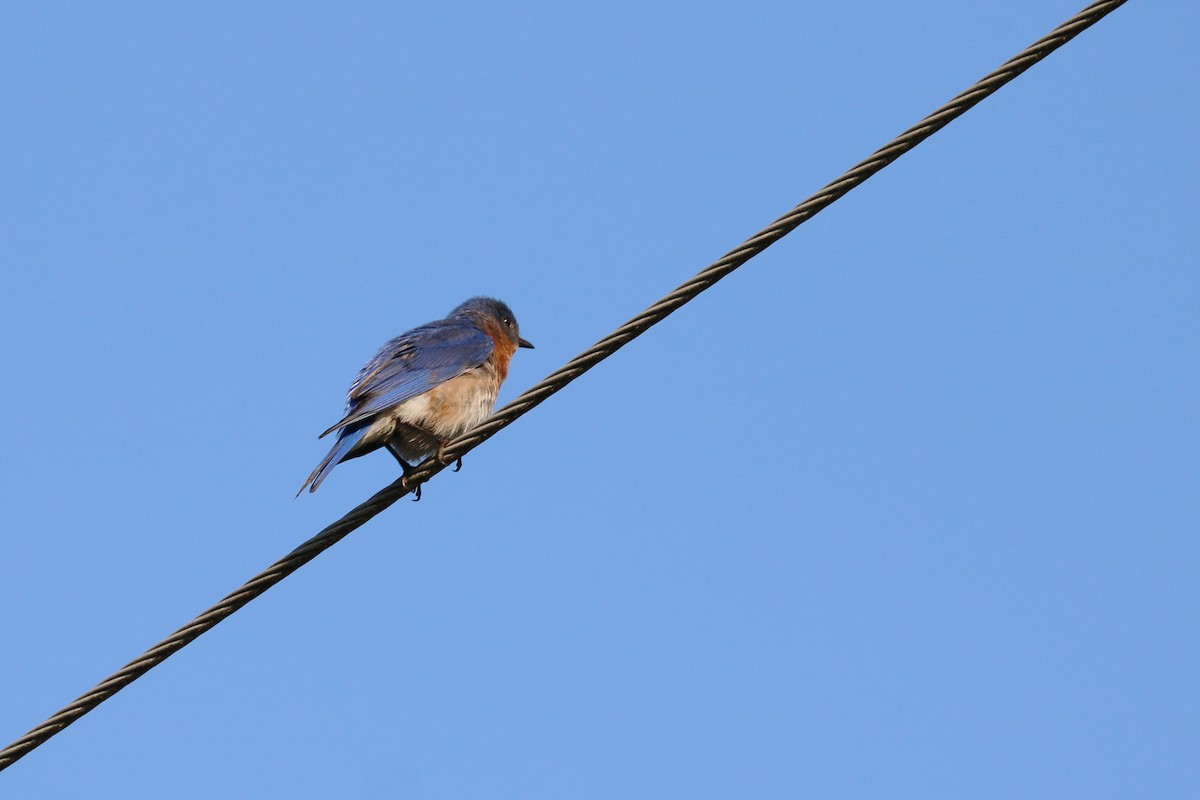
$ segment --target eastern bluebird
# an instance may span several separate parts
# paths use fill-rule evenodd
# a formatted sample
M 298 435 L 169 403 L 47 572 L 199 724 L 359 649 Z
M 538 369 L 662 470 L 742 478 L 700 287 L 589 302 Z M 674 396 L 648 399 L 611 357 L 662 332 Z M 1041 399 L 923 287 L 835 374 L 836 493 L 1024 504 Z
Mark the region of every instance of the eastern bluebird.
M 398 460 L 406 478 L 420 459 L 436 454 L 440 457 L 447 442 L 483 421 L 492 412 L 500 386 L 507 374 L 510 360 L 518 347 L 533 348 L 532 344 L 520 337 L 517 321 L 508 306 L 495 298 L 475 297 L 459 305 L 444 319 L 417 327 L 391 340 L 362 368 L 349 390 L 345 416 L 322 434 L 338 431 L 336 443 L 300 488 L 314 491 L 337 464 L 384 447 Z

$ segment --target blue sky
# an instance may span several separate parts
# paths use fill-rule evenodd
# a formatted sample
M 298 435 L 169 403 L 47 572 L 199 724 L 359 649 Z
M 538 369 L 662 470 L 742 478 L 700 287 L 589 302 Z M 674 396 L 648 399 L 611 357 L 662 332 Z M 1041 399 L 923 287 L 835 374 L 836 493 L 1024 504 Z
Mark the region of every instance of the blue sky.
M 1133 1 L 802 228 L 431 482 L 421 503 L 403 501 L 1 775 L 3 797 L 922 797 L 1192 796 L 1200 782 L 1200 625 L 1199 271 L 1195 5 Z M 339 417 L 348 382 L 381 342 L 482 292 L 508 301 L 537 350 L 518 352 L 501 402 L 525 389 L 1079 9 L 1081 1 L 524 5 L 279 4 L 11 4 L 0 12 L 1 361 L 9 462 L 1 486 L 0 738 L 11 741 L 395 477 L 395 463 L 381 454 L 341 466 L 314 496 L 292 497 L 326 447 L 315 436 Z

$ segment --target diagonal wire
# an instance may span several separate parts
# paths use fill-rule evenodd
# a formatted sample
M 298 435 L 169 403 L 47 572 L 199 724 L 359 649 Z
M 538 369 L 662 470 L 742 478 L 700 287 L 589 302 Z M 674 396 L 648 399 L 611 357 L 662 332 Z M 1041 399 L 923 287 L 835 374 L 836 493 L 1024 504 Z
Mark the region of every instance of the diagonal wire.
M 472 450 L 778 240 L 891 163 L 1121 5 L 1127 0 L 1101 0 L 1094 2 L 819 191 L 518 397 L 476 428 L 450 443 L 444 452 L 448 464 Z M 399 479 L 301 545 L 188 623 L 0 752 L 0 770 L 5 769 L 110 697 L 396 502 L 412 490 Z M 418 485 L 446 468 L 436 459 L 430 459 L 414 471 L 408 483 Z

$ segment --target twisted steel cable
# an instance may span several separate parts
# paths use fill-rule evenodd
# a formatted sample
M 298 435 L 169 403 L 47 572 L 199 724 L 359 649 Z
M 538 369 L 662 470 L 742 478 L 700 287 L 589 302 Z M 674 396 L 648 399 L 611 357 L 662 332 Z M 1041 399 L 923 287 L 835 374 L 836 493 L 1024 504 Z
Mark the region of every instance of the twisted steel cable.
M 891 163 L 1121 5 L 1127 0 L 1101 0 L 1094 2 L 832 182 L 518 397 L 477 427 L 450 443 L 444 452 L 447 464 L 466 454 L 739 267 Z M 254 577 L 229 595 L 0 752 L 0 771 L 8 767 L 293 572 L 447 467 L 431 458 L 405 481 L 401 478 L 385 488 Z

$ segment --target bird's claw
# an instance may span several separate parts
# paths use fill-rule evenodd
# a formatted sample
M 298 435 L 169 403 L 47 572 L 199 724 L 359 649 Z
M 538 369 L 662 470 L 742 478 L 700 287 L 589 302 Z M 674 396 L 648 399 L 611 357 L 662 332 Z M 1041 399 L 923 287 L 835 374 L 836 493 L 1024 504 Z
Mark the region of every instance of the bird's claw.
M 422 482 L 417 482 L 410 485 L 410 474 L 405 474 L 401 480 L 402 487 L 412 492 L 413 496 L 413 501 L 416 502 L 420 500 L 422 496 Z
M 412 492 L 413 496 L 413 501 L 416 502 L 420 500 L 422 496 L 422 489 L 423 481 L 410 483 L 412 476 L 416 469 L 401 458 L 400 462 L 402 466 L 403 473 L 401 481 L 402 487 Z
M 451 462 L 446 458 L 445 451 L 447 443 L 445 442 L 441 442 L 438 449 L 437 458 L 440 464 L 447 467 Z M 452 471 L 457 473 L 462 467 L 462 459 L 461 456 L 454 460 L 455 465 Z

